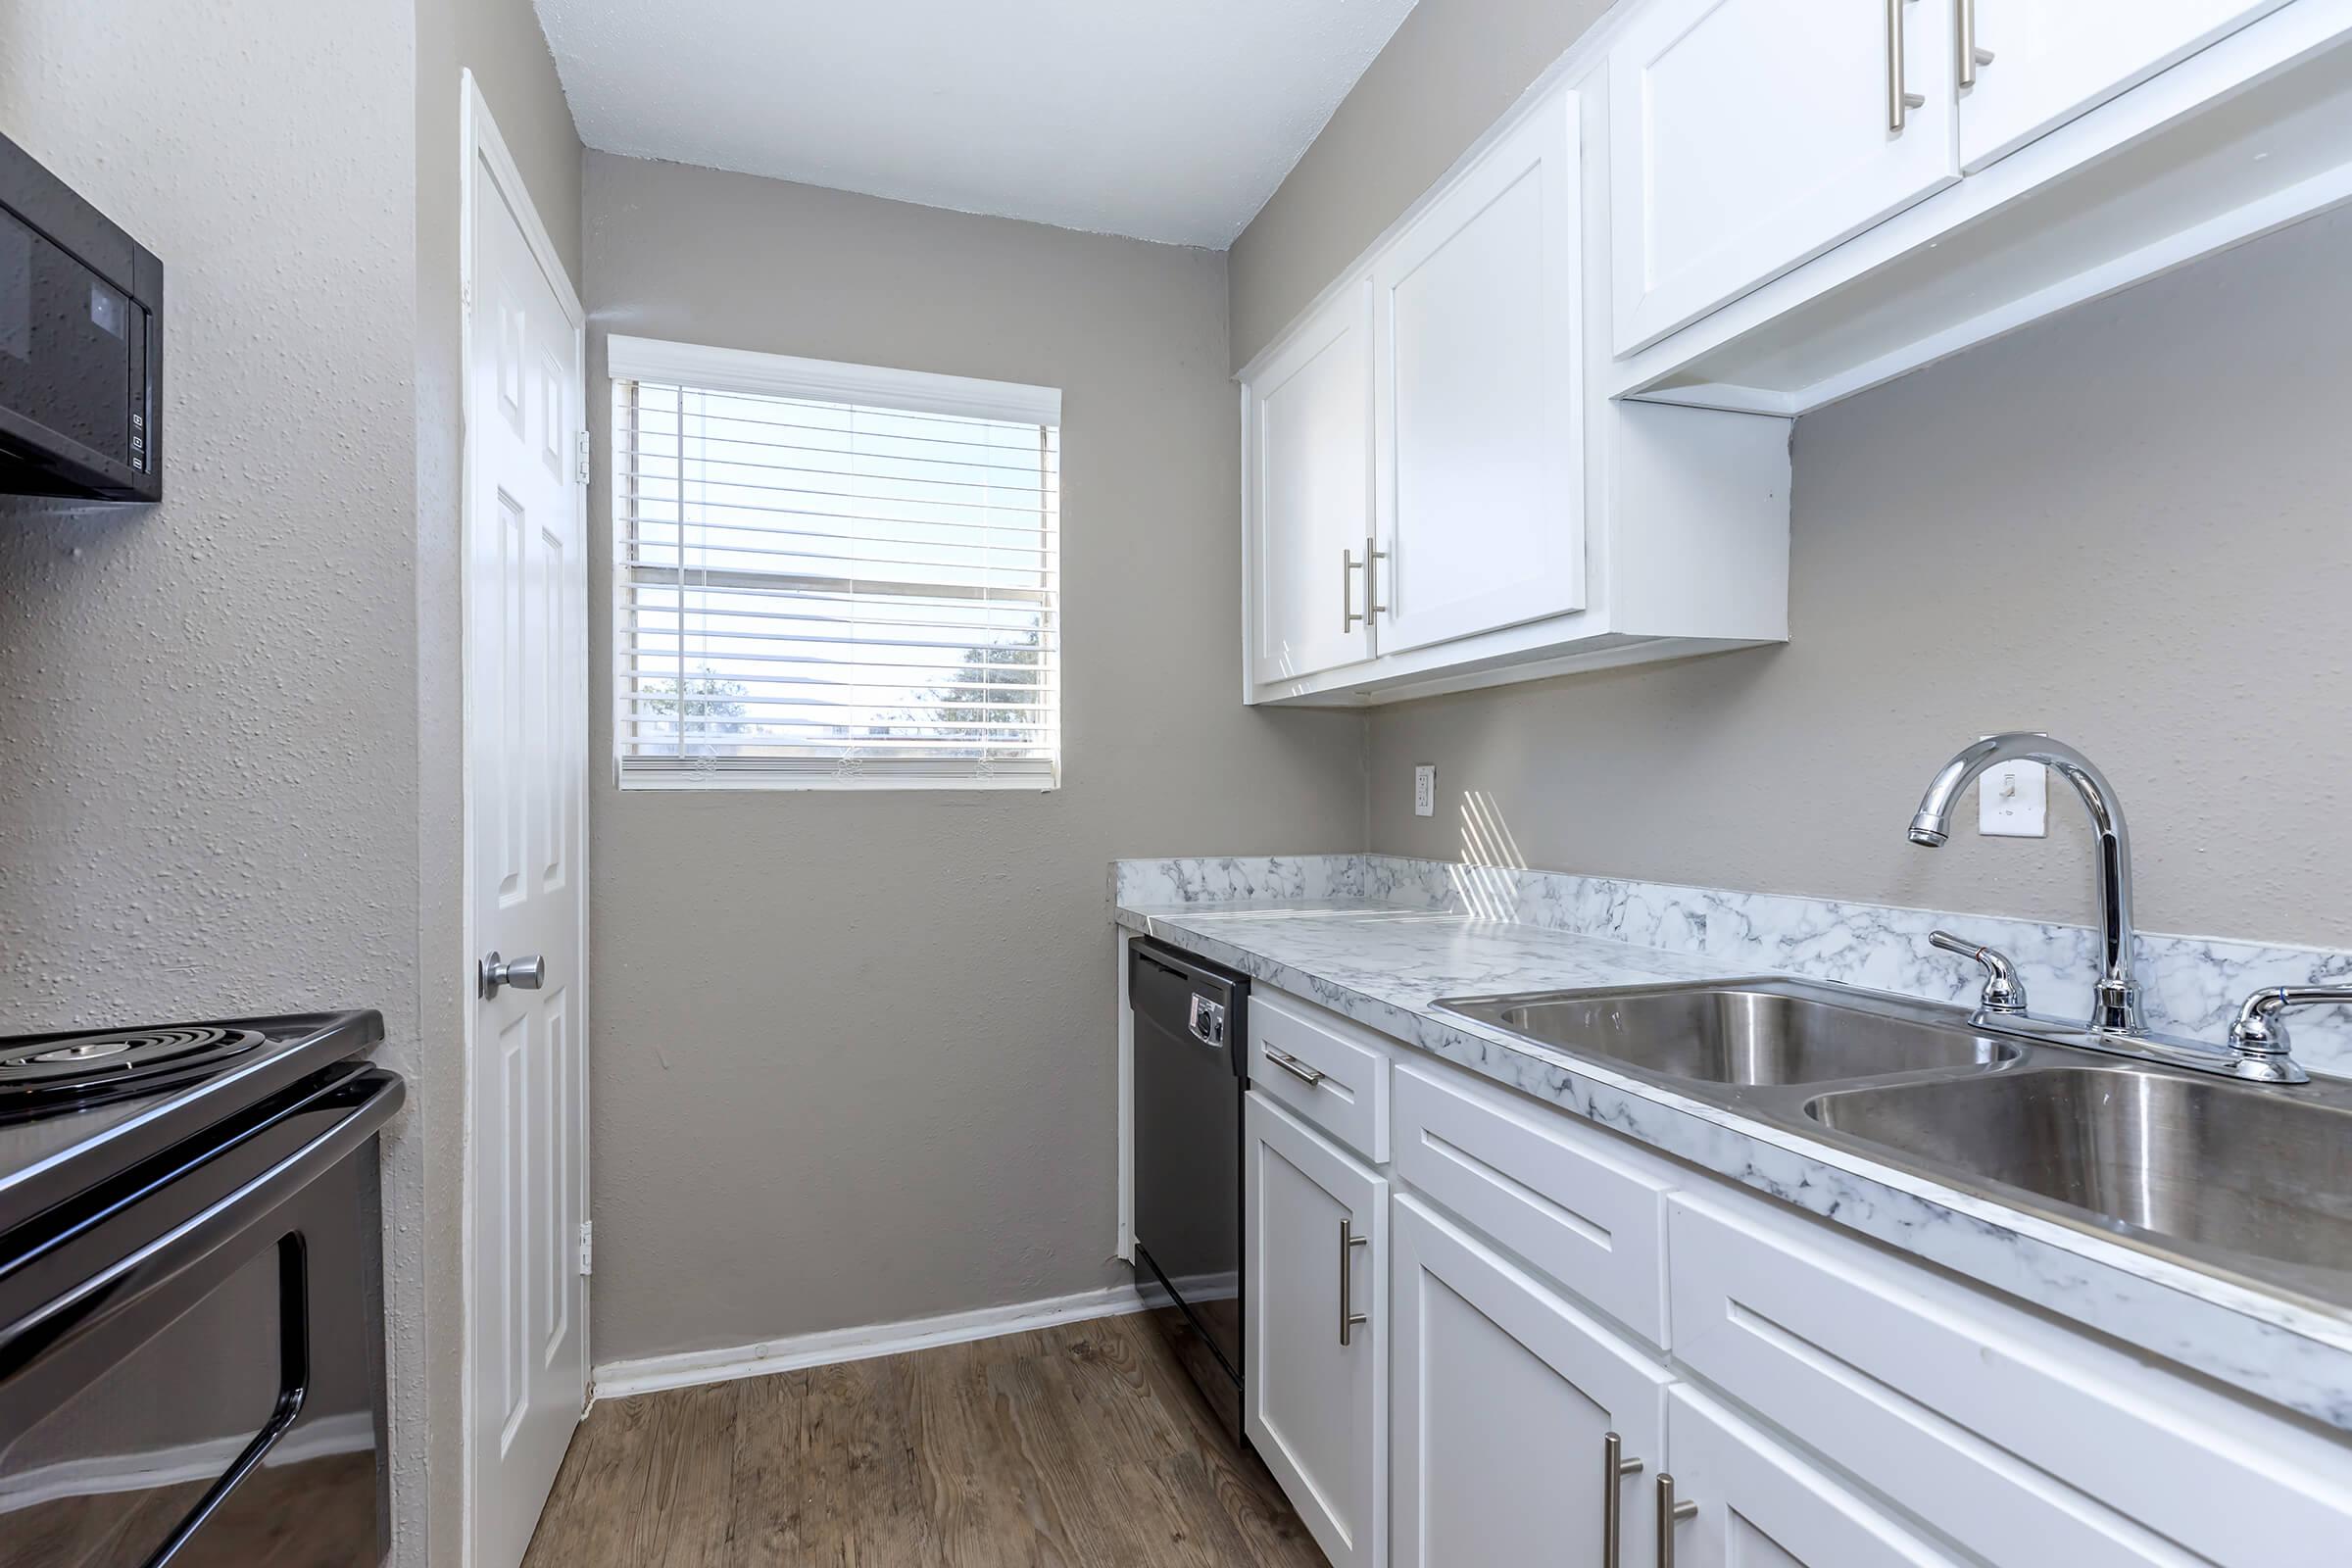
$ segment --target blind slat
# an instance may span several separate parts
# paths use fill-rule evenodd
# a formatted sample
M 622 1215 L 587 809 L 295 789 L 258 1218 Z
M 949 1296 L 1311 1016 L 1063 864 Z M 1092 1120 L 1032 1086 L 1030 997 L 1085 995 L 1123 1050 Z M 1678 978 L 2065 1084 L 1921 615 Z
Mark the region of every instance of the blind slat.
M 760 502 L 702 498 L 646 498 L 639 496 L 626 500 L 615 509 L 622 521 L 641 527 L 726 528 L 734 532 L 757 531 L 759 526 L 738 521 L 730 523 L 706 516 L 713 510 L 728 517 L 792 516 L 860 522 L 884 527 L 942 528 L 956 526 L 953 519 L 914 518 L 886 514 L 857 514 L 831 508 L 802 508 L 767 505 Z M 1018 524 L 983 524 L 988 530 L 1022 537 L 1053 534 L 1058 530 L 1037 518 Z M 699 513 L 707 515 L 684 521 L 670 513 Z M 660 509 L 663 515 L 649 514 L 648 507 Z
M 640 542 L 627 547 L 623 564 L 672 571 L 700 569 L 700 563 L 649 558 L 647 552 L 673 558 L 679 554 L 768 559 L 786 557 L 809 560 L 846 561 L 880 567 L 925 566 L 962 571 L 1006 571 L 1036 574 L 1053 569 L 1043 563 L 1054 554 L 1052 547 L 984 543 L 965 544 L 948 541 L 864 540 L 856 535 L 798 532 L 774 535 L 762 542 L 739 544 L 713 544 L 703 542 Z M 806 540 L 819 540 L 831 545 L 863 543 L 936 551 L 958 550 L 1038 557 L 1041 564 L 1021 564 L 880 554 L 874 551 L 817 550 L 801 543 Z
M 1058 431 L 1040 425 L 621 380 L 614 381 L 616 739 L 623 779 L 672 788 L 766 782 L 796 786 L 1007 782 L 1046 788 L 1058 781 Z
M 865 480 L 871 485 L 901 485 L 989 489 L 1040 498 L 1052 496 L 1057 487 L 1028 482 L 1040 478 L 1042 469 L 1035 464 L 1016 467 L 961 462 L 949 459 L 917 459 L 875 454 L 850 455 L 869 465 L 919 462 L 988 474 L 984 477 L 956 479 L 933 475 L 876 473 L 855 466 L 847 468 L 787 462 L 760 461 L 792 452 L 822 453 L 825 449 L 791 447 L 763 447 L 752 442 L 728 443 L 752 448 L 741 454 L 683 453 L 676 448 L 680 440 L 699 443 L 696 437 L 639 435 L 618 438 L 623 452 L 639 459 L 641 470 L 646 462 L 663 464 L 666 471 L 641 476 L 660 482 L 678 482 L 680 476 L 665 467 L 687 459 L 728 471 L 803 473 L 824 478 Z M 940 501 L 933 504 L 986 505 L 986 503 Z M 862 489 L 835 493 L 850 495 L 866 494 Z M 1042 500 L 1022 504 L 1042 505 Z
M 989 431 L 1034 439 L 1041 426 L 1024 421 L 905 409 L 891 409 L 811 398 L 767 397 L 754 394 L 701 392 L 692 394 L 703 398 L 719 397 L 731 406 L 758 407 L 764 411 L 780 410 L 805 415 L 827 410 L 841 415 L 883 414 L 896 425 L 943 425 L 966 432 Z M 679 387 L 664 383 L 641 382 L 641 407 L 644 416 L 676 418 Z M 761 415 L 718 413 L 704 413 L 699 417 L 742 423 L 785 424 L 838 434 L 838 426 L 781 420 Z M 1057 436 L 1056 426 L 1044 426 L 1050 437 Z

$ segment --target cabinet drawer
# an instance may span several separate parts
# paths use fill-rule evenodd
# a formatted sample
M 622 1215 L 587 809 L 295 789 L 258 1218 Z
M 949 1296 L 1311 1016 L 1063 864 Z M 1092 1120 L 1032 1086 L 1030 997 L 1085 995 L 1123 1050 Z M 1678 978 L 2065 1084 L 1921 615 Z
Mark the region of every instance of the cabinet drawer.
M 1553 1109 L 1516 1102 L 1451 1074 L 1413 1063 L 1396 1069 L 1396 1174 L 1650 1343 L 1667 1343 L 1664 1200 L 1674 1184 L 1672 1169 Z
M 1668 1200 L 1673 1259 L 1672 1333 L 1680 1360 L 1987 1561 L 2112 1568 L 2195 1561 L 2269 1568 L 2339 1566 L 2352 1532 L 2352 1446 L 2294 1425 L 1958 1284 L 1757 1204 L 1709 1201 L 1686 1193 Z
M 1375 1035 L 1332 1013 L 1270 992 L 1256 991 L 1250 996 L 1249 1074 L 1251 1086 L 1378 1165 L 1389 1159 L 1389 1059 Z

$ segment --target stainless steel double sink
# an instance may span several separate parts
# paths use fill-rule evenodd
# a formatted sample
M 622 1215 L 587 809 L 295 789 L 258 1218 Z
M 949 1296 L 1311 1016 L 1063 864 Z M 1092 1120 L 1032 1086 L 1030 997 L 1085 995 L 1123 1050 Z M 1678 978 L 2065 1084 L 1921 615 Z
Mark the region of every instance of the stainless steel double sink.
M 1832 985 L 1771 978 L 1640 988 L 1448 999 L 1438 1006 L 1536 1043 L 1629 1072 L 1773 1125 L 2029 1212 L 2343 1311 L 2352 1307 L 2352 1089 L 2328 1085 L 2271 1088 L 2151 1066 L 2068 1048 L 1994 1039 L 1973 1029 L 1963 1009 Z

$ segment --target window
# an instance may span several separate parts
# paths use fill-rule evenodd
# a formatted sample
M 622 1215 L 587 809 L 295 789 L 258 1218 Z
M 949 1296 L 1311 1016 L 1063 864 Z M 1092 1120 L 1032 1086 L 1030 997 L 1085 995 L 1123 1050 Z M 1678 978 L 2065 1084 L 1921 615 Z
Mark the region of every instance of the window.
M 623 788 L 1055 788 L 1059 773 L 1058 390 L 614 337 L 608 341 L 613 399 L 616 755 Z

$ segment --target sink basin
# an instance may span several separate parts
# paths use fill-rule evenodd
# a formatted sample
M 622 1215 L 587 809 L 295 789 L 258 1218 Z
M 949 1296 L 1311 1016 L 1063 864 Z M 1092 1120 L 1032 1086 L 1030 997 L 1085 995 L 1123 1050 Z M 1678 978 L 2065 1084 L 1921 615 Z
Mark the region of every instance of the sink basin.
M 1598 992 L 1561 992 L 1445 1000 L 1438 1006 L 1542 1043 L 1683 1081 L 1735 1086 L 1803 1085 L 1913 1072 L 1977 1067 L 2014 1060 L 2020 1048 L 1981 1037 L 1954 1011 L 1793 980 L 1763 979 Z
M 2212 1251 L 2352 1275 L 2352 1102 L 2294 1092 L 2130 1069 L 2054 1065 L 1968 1079 L 1872 1087 L 1826 1094 L 1806 1103 L 1805 1112 L 1823 1128 Z

